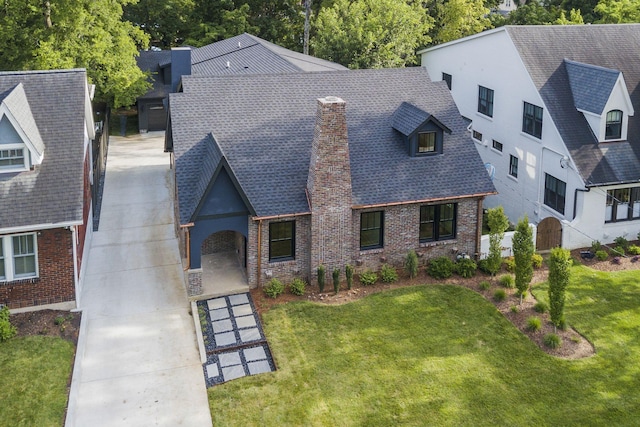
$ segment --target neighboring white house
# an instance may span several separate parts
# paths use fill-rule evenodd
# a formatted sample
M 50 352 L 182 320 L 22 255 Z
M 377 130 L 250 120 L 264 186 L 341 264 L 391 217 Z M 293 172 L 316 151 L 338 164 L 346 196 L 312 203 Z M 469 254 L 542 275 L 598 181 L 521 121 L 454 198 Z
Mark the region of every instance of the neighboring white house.
M 531 222 L 538 225 L 538 249 L 560 245 L 567 248 L 587 247 L 595 240 L 608 244 L 620 235 L 634 241 L 640 229 L 640 118 L 634 113 L 640 106 L 640 24 L 618 25 L 542 26 L 506 26 L 420 51 L 422 62 L 433 80 L 445 80 L 461 113 L 470 120 L 469 132 L 500 194 L 486 198 L 485 206 L 502 205 L 512 222 L 526 214 Z

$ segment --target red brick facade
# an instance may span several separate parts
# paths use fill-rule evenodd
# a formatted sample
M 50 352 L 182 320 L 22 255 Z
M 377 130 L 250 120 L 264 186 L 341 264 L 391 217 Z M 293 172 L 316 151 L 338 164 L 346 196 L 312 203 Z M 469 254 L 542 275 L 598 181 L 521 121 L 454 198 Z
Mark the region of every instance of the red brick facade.
M 12 308 L 16 308 L 65 302 L 75 301 L 75 287 L 74 276 L 72 231 L 64 228 L 37 231 L 37 250 L 38 274 L 37 278 L 5 282 L 0 282 L 0 303 L 5 304 Z

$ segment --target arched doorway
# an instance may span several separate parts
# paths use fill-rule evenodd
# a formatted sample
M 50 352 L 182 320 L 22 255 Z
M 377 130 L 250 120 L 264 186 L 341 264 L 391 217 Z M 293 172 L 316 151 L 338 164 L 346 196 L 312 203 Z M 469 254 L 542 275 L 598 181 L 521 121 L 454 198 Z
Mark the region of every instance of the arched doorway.
M 539 251 L 549 250 L 555 247 L 560 247 L 562 243 L 562 226 L 559 220 L 554 217 L 547 217 L 540 222 L 537 227 L 536 248 Z
M 233 293 L 248 290 L 246 267 L 246 239 L 243 234 L 229 229 L 211 234 L 202 242 L 201 249 L 202 287 L 203 295 L 217 295 Z

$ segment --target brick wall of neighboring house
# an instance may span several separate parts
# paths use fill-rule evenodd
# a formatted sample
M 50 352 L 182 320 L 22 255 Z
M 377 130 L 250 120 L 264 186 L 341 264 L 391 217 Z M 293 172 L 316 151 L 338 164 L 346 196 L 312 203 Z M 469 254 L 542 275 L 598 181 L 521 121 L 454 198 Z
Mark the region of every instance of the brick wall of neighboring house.
M 357 271 L 363 271 L 367 269 L 378 270 L 384 262 L 400 268 L 408 251 L 413 248 L 419 256 L 421 264 L 426 264 L 427 260 L 433 258 L 444 255 L 449 256 L 453 259 L 457 253 L 463 252 L 473 257 L 475 255 L 478 238 L 477 222 L 478 214 L 478 198 L 458 200 L 456 235 L 456 239 L 422 243 L 419 242 L 419 230 L 420 204 L 401 205 L 375 209 L 353 210 L 353 231 L 355 252 L 354 263 Z M 360 213 L 383 210 L 384 214 L 383 248 L 366 250 L 359 250 Z
M 75 300 L 75 293 L 72 232 L 64 227 L 59 229 L 41 230 L 37 236 L 39 278 L 0 283 L 0 303 L 6 304 L 11 308 L 16 308 L 64 302 Z
M 277 278 L 286 284 L 291 282 L 294 278 L 298 277 L 308 280 L 310 267 L 309 263 L 310 251 L 310 215 L 305 215 L 275 220 L 263 220 L 261 226 L 259 221 L 249 220 L 247 255 L 247 279 L 250 287 L 263 286 L 269 281 L 269 276 Z M 269 262 L 269 223 L 295 219 L 295 259 L 286 261 Z M 260 245 L 261 249 L 260 277 L 258 279 L 258 230 L 261 227 Z

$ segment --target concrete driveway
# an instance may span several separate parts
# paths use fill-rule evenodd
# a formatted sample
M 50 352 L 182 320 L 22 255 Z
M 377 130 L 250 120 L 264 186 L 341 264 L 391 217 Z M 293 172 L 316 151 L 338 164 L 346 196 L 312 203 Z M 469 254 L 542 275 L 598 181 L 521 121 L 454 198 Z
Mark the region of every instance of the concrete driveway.
M 128 138 L 111 137 L 110 141 L 99 231 L 93 236 L 80 303 L 83 314 L 84 330 L 81 334 L 67 418 L 67 426 L 211 426 L 205 383 L 197 346 L 194 324 L 184 286 L 178 248 L 173 229 L 173 206 L 170 194 L 169 156 L 163 152 L 164 134 L 152 133 Z

